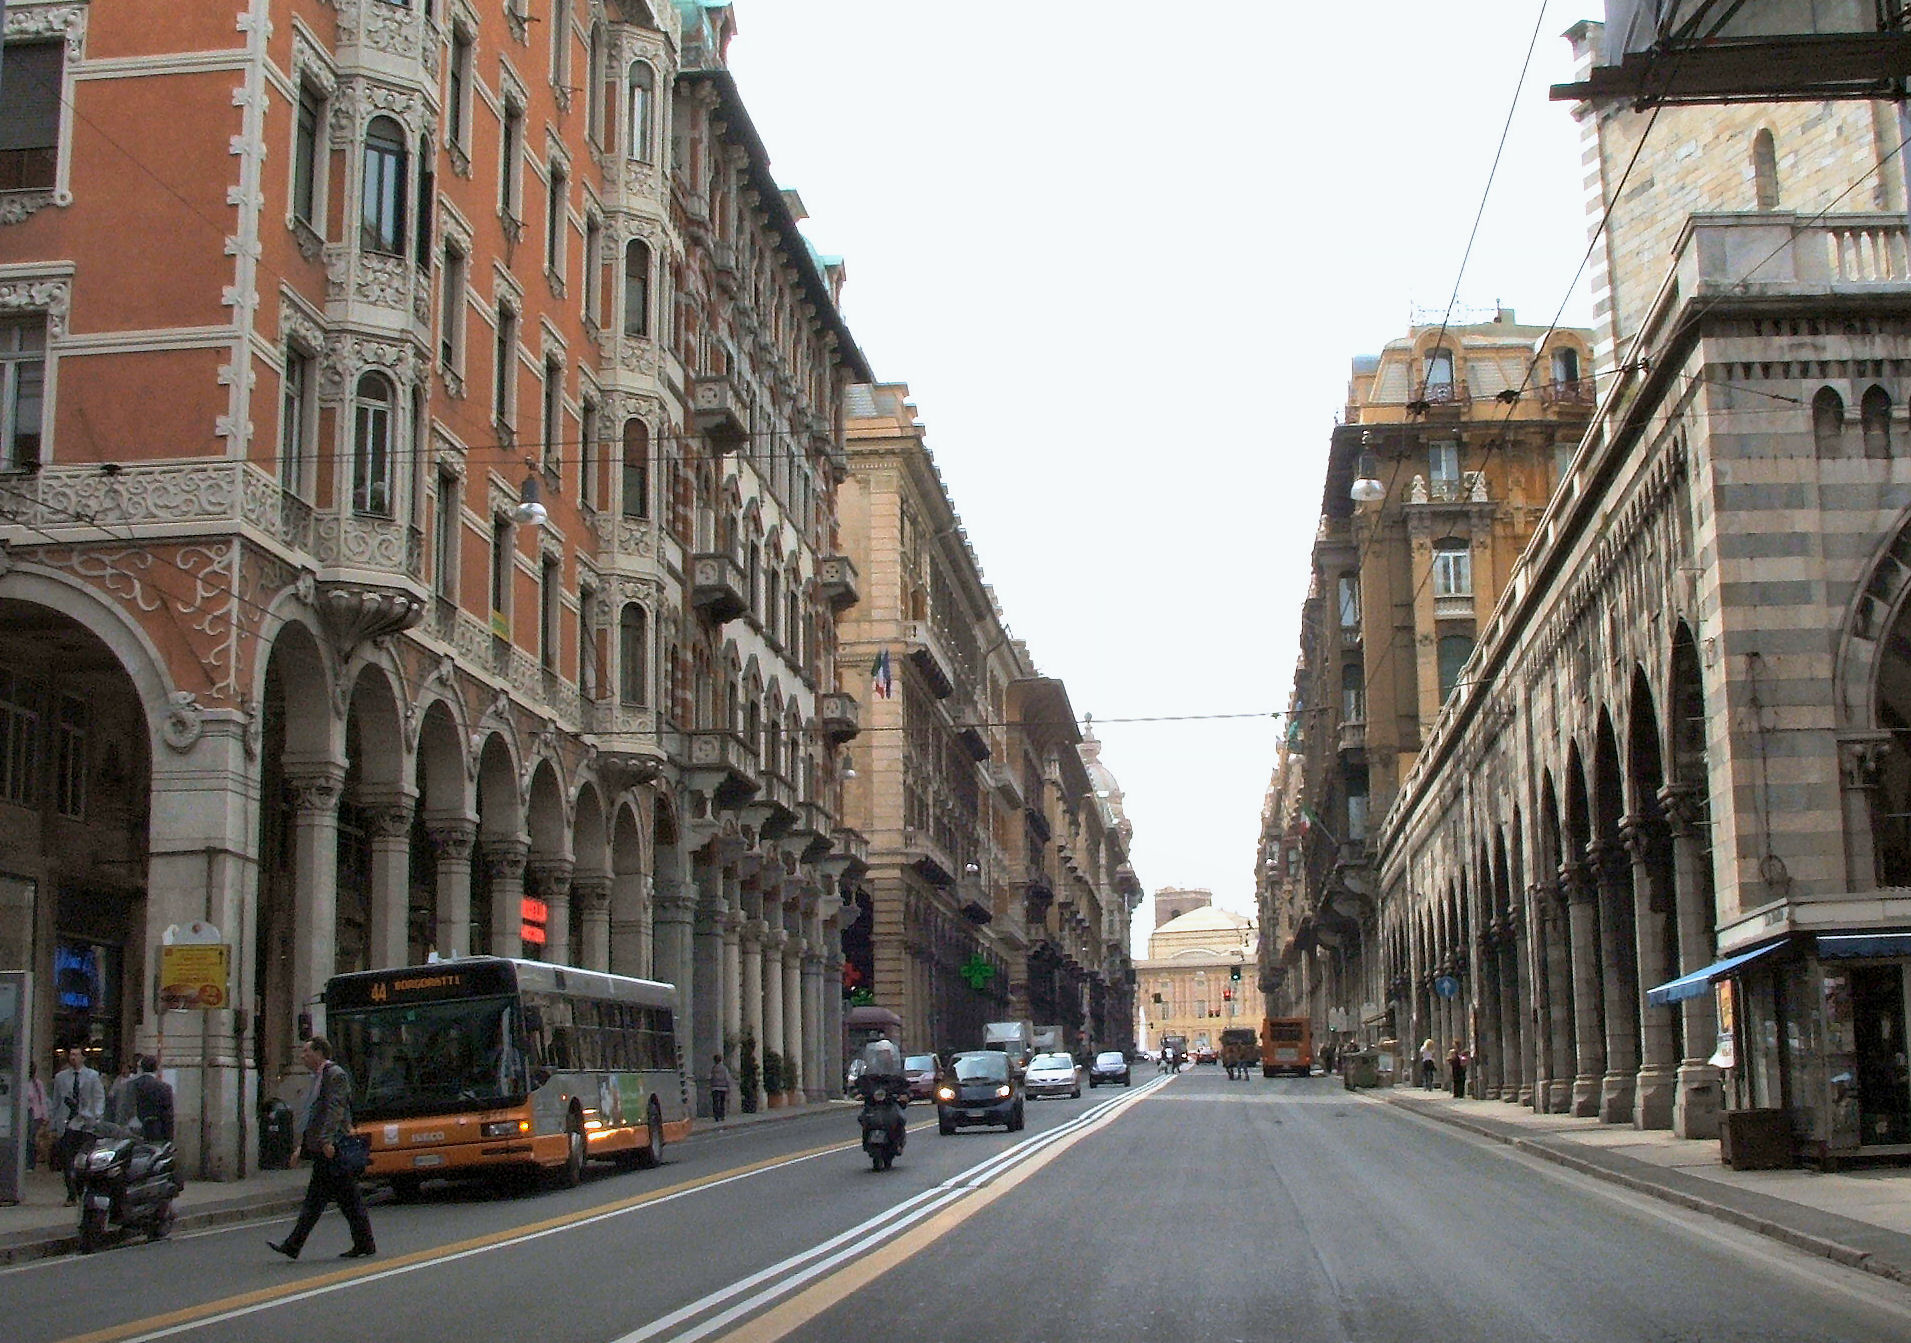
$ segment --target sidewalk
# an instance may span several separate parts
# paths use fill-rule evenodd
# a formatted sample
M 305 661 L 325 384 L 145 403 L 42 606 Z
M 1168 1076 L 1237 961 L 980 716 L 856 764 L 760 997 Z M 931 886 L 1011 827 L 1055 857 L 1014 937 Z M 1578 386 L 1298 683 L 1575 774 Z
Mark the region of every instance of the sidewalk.
M 253 1171 L 246 1180 L 218 1182 L 187 1179 L 185 1191 L 175 1201 L 178 1231 L 291 1215 L 301 1205 L 310 1171 L 302 1165 L 292 1169 Z M 77 1247 L 77 1210 L 64 1206 L 64 1183 L 59 1173 L 37 1169 L 27 1173 L 21 1203 L 0 1206 L 0 1266 L 74 1252 Z M 814 1104 L 731 1115 L 718 1125 L 702 1119 L 694 1127 L 691 1138 L 853 1105 L 853 1101 L 825 1101 Z
M 1374 1088 L 1365 1094 L 1434 1120 L 1455 1125 L 1559 1165 L 1749 1229 L 1811 1253 L 1903 1283 L 1911 1284 L 1911 1168 L 1896 1166 L 1817 1173 L 1806 1170 L 1737 1171 L 1722 1164 L 1717 1141 L 1677 1139 L 1666 1131 L 1648 1131 L 1557 1115 L 1541 1115 L 1507 1102 L 1451 1098 L 1445 1093 L 1402 1086 Z

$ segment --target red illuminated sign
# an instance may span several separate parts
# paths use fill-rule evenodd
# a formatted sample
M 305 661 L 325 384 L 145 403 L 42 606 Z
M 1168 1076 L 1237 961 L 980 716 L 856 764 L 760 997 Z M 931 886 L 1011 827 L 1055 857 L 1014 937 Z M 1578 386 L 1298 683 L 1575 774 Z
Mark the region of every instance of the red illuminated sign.
M 527 896 L 521 899 L 521 940 L 525 943 L 536 946 L 543 946 L 546 942 L 546 923 L 548 916 L 548 907 L 545 901 Z

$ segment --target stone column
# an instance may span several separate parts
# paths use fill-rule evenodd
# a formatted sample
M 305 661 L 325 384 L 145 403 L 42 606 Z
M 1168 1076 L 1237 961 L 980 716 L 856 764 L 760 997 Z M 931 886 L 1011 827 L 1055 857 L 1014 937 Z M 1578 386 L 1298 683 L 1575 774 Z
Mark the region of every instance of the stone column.
M 1499 1020 L 1503 1069 L 1499 1098 L 1508 1104 L 1521 1103 L 1524 1082 L 1522 1056 L 1524 1051 L 1521 1027 L 1521 980 L 1517 966 L 1520 936 L 1517 914 L 1496 920 Z M 1530 1085 L 1524 1085 L 1524 1098 L 1530 1101 Z
M 845 962 L 839 947 L 832 936 L 830 949 L 824 958 L 822 993 L 822 1043 L 824 1056 L 823 1083 L 826 1095 L 832 1099 L 842 1096 L 844 1083 L 842 977 Z
M 368 958 L 371 968 L 392 968 L 409 963 L 410 852 L 415 795 L 402 790 L 382 790 L 362 795 L 359 800 L 366 811 L 371 833 Z
M 1705 799 L 1698 785 L 1668 784 L 1660 789 L 1659 799 L 1671 832 L 1673 893 L 1681 975 L 1696 973 L 1714 961 L 1713 911 L 1705 873 Z M 1675 1135 L 1686 1138 L 1717 1138 L 1723 1099 L 1720 1071 L 1708 1062 L 1717 1044 L 1717 1017 L 1714 992 L 1710 988 L 1678 1004 L 1682 1055 L 1676 1075 L 1672 1124 Z
M 544 960 L 557 965 L 574 965 L 572 948 L 570 944 L 571 910 L 571 889 L 575 865 L 568 859 L 539 859 L 531 865 L 546 909 Z
M 1546 1113 L 1564 1114 L 1571 1111 L 1575 1060 L 1573 969 L 1568 947 L 1569 918 L 1564 886 L 1556 880 L 1539 884 L 1536 906 L 1540 912 L 1542 947 L 1540 959 L 1544 967 L 1547 996 L 1547 1015 L 1543 1034 L 1547 1053 L 1547 1088 L 1543 1108 Z
M 702 1043 L 695 1038 L 693 1002 L 694 976 L 692 953 L 692 927 L 697 900 L 694 891 L 676 878 L 660 874 L 655 888 L 654 921 L 654 978 L 674 984 L 678 992 L 679 1053 L 687 1073 L 696 1058 Z
M 1468 1079 L 1468 1094 L 1480 1099 L 1496 1099 L 1504 1077 L 1499 1020 L 1500 1010 L 1496 936 L 1489 920 L 1476 934 L 1473 947 L 1474 995 L 1471 1001 L 1473 1009 L 1469 1014 L 1476 1026 L 1477 1034 L 1469 1043 L 1473 1066 Z
M 726 1042 L 740 1037 L 743 1027 L 743 993 L 741 959 L 741 915 L 734 904 L 725 909 L 719 921 L 723 945 L 724 1029 Z M 726 1043 L 724 1050 L 727 1063 L 736 1063 Z
M 768 925 L 758 917 L 743 920 L 739 930 L 741 973 L 741 1033 L 749 1036 L 755 1041 L 759 1068 L 765 1046 L 764 1013 L 763 943 L 768 934 Z
M 346 765 L 332 762 L 288 764 L 285 778 L 294 798 L 293 838 L 295 882 L 292 998 L 302 1037 L 325 1032 L 322 992 L 336 965 L 338 838 L 338 811 Z
M 522 918 L 523 878 L 528 858 L 528 841 L 515 837 L 485 837 L 480 842 L 480 850 L 489 875 L 491 910 L 490 955 L 514 957 L 522 956 Z
M 763 939 L 763 1020 L 762 1049 L 782 1052 L 784 1045 L 783 949 L 789 936 L 781 927 L 772 926 Z
M 471 860 L 476 837 L 476 821 L 460 818 L 428 818 L 427 832 L 436 860 L 436 914 L 435 949 L 441 957 L 449 959 L 471 954 Z
M 1567 1112 L 1576 1117 L 1596 1117 L 1600 1112 L 1601 1082 L 1606 1069 L 1605 1039 L 1599 1007 L 1601 1000 L 1598 893 L 1588 862 L 1568 862 L 1560 867 L 1560 879 L 1567 895 L 1571 937 L 1571 961 L 1575 1033 L 1575 1073 Z
M 783 1054 L 786 1061 L 785 1091 L 798 1093 L 804 1086 L 804 1044 L 801 965 L 805 945 L 799 935 L 791 934 L 783 950 L 784 1030 Z
M 1840 738 L 1839 749 L 1844 842 L 1848 888 L 1852 891 L 1867 891 L 1878 888 L 1879 876 L 1874 828 L 1875 804 L 1880 769 L 1890 745 L 1889 734 L 1867 734 Z
M 1670 1129 L 1674 1104 L 1679 1053 L 1673 1030 L 1672 1008 L 1646 1002 L 1645 991 L 1671 978 L 1666 935 L 1671 915 L 1669 857 L 1652 823 L 1642 816 L 1629 816 L 1622 823 L 1621 832 L 1631 864 L 1637 973 L 1636 1006 L 1640 1019 L 1641 1065 L 1635 1079 L 1632 1120 L 1635 1129 Z
M 1606 1069 L 1602 1077 L 1598 1118 L 1605 1123 L 1631 1122 L 1635 1083 L 1639 1063 L 1637 1044 L 1638 1002 L 1626 971 L 1626 961 L 1633 953 L 1632 939 L 1626 936 L 1622 916 L 1631 907 L 1631 859 L 1618 839 L 1600 839 L 1587 846 L 1597 893 L 1605 1030 Z
M 658 971 L 653 954 L 651 923 L 651 904 L 647 896 L 647 878 L 642 871 L 618 872 L 610 876 L 609 946 L 610 966 L 614 973 L 635 977 L 666 980 L 666 976 Z
M 1519 1043 L 1519 1089 L 1515 1097 L 1516 1103 L 1532 1108 L 1539 1088 L 1540 1053 L 1544 1045 L 1540 1008 L 1540 984 L 1535 971 L 1534 943 L 1536 922 L 1530 889 L 1524 905 L 1516 909 L 1513 922 L 1511 966 L 1514 977 L 1514 1010 Z
M 691 1057 L 697 1093 L 698 1114 L 709 1115 L 709 1083 L 713 1055 L 721 1051 L 723 1024 L 722 980 L 723 960 L 721 885 L 720 873 L 713 869 L 701 869 L 712 884 L 701 889 L 694 916 L 694 1010 L 698 1051 Z
M 801 963 L 803 1010 L 803 1033 L 805 1044 L 803 1079 L 805 1099 L 807 1103 L 817 1103 L 827 1099 L 826 1078 L 826 1051 L 824 1047 L 823 976 L 824 959 L 811 945 L 806 950 Z
M 579 964 L 584 968 L 600 972 L 609 972 L 611 937 L 610 904 L 611 877 L 605 872 L 588 872 L 574 875 L 571 885 L 572 897 L 580 912 L 580 929 L 582 944 L 579 950 Z

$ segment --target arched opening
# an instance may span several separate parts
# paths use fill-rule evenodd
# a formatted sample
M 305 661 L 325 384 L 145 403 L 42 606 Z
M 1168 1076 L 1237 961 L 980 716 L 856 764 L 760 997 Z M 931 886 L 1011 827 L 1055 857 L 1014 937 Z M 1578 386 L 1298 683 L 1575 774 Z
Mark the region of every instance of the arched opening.
M 649 429 L 643 420 L 633 417 L 625 422 L 622 434 L 622 514 L 627 518 L 646 519 L 651 517 Z
M 627 136 L 629 158 L 648 163 L 654 160 L 655 76 L 651 67 L 643 61 L 634 61 L 628 66 L 626 78 Z
M 1874 384 L 1864 392 L 1861 403 L 1861 420 L 1864 454 L 1867 459 L 1888 459 L 1891 455 L 1891 429 L 1892 399 L 1884 387 Z
M 406 201 L 408 182 L 408 154 L 404 130 L 394 118 L 381 116 L 371 120 L 365 136 L 361 193 L 360 245 L 364 250 L 402 257 L 406 238 Z
M 632 707 L 640 707 L 648 704 L 649 627 L 647 613 L 641 605 L 633 602 L 622 607 L 619 619 L 619 656 L 618 681 L 620 703 Z
M 626 243 L 624 261 L 625 289 L 623 315 L 623 332 L 627 337 L 646 338 L 650 336 L 650 292 L 651 250 L 643 240 L 634 238 Z
M 368 372 L 361 376 L 356 386 L 353 403 L 353 448 L 352 505 L 356 513 L 387 517 L 392 513 L 392 474 L 395 394 L 391 383 L 383 374 Z
M 1752 163 L 1754 180 L 1756 208 L 1760 210 L 1777 210 L 1780 204 L 1780 195 L 1774 137 L 1770 129 L 1762 128 L 1753 136 Z
M 1845 407 L 1841 396 L 1830 386 L 1819 388 L 1812 401 L 1812 424 L 1815 449 L 1819 458 L 1836 458 L 1844 455 L 1843 438 L 1845 423 Z

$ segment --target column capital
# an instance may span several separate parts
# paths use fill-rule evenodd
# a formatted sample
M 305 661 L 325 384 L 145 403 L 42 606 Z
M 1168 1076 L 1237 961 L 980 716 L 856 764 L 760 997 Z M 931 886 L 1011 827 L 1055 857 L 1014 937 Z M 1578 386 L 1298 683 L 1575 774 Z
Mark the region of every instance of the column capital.
M 654 907 L 658 917 L 670 922 L 685 923 L 691 919 L 697 902 L 695 894 L 686 891 L 682 883 L 672 880 L 659 878 L 655 880 L 653 888 Z
M 528 867 L 541 887 L 566 894 L 571 889 L 575 872 L 574 860 L 561 858 L 539 858 L 528 861 Z
M 521 880 L 527 864 L 529 847 L 527 840 L 509 837 L 486 837 L 479 842 L 479 852 L 486 866 L 487 873 L 494 879 Z
M 340 762 L 320 761 L 285 765 L 285 783 L 292 793 L 294 810 L 303 815 L 335 813 L 342 796 L 346 766 Z
M 1624 848 L 1631 863 L 1638 865 L 1649 863 L 1658 855 L 1662 831 L 1651 816 L 1641 813 L 1631 813 L 1621 818 L 1619 825 L 1619 842 Z
M 439 860 L 469 861 L 475 847 L 477 832 L 476 822 L 468 819 L 437 819 L 427 818 L 426 833 L 435 855 Z
M 1674 839 L 1693 839 L 1701 836 L 1706 810 L 1706 797 L 1704 789 L 1699 784 L 1672 782 L 1664 785 L 1657 791 L 1657 798 Z
M 417 795 L 405 789 L 359 789 L 355 800 L 367 817 L 370 831 L 374 839 L 390 839 L 409 838 L 417 804 Z
M 1881 768 L 1892 741 L 1889 733 L 1845 735 L 1838 742 L 1842 786 L 1848 790 L 1868 791 L 1879 786 Z
M 1569 905 L 1595 902 L 1597 891 L 1592 863 L 1585 860 L 1568 860 L 1559 865 L 1559 882 L 1566 901 Z

